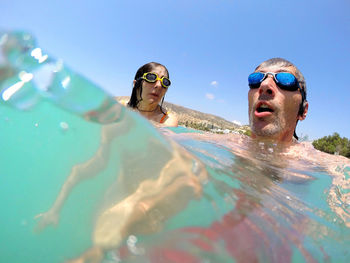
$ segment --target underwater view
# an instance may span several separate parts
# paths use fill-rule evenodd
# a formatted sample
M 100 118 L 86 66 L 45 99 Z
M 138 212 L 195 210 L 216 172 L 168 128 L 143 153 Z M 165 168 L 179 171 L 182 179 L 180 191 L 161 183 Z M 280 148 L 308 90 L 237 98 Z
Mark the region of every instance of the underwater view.
M 41 49 L 33 36 L 25 32 L 1 32 L 0 37 L 0 122 L 1 138 L 0 201 L 2 209 L 0 217 L 0 262 L 58 263 L 63 262 L 161 262 L 180 263 L 253 262 L 350 262 L 350 162 L 344 158 L 338 162 L 329 157 L 324 160 L 315 159 L 311 143 L 300 143 L 304 153 L 286 154 L 278 144 L 256 142 L 245 135 L 231 134 L 224 135 L 195 132 L 184 127 L 170 128 L 157 128 L 138 114 L 117 103 L 112 96 L 87 79 Z

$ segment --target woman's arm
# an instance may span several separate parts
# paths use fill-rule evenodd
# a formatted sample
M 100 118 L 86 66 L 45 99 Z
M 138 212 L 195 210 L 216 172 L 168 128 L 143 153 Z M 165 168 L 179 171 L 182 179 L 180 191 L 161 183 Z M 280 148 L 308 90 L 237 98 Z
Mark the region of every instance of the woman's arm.
M 199 198 L 202 193 L 202 185 L 207 179 L 207 174 L 204 165 L 183 149 L 174 145 L 172 157 L 161 170 L 158 179 L 148 179 L 141 182 L 135 192 L 105 211 L 98 217 L 95 228 L 93 238 L 94 245 L 103 249 L 109 249 L 118 247 L 121 242 L 130 234 L 143 234 L 156 232 L 162 227 L 164 222 L 172 216 L 186 207 L 189 201 L 195 198 Z
M 95 176 L 107 166 L 110 150 L 110 141 L 113 137 L 111 131 L 107 131 L 113 127 L 103 127 L 101 133 L 102 133 L 100 146 L 95 155 L 91 159 L 84 163 L 75 165 L 72 169 L 70 174 L 67 179 L 62 186 L 58 195 L 53 205 L 47 212 L 41 213 L 35 216 L 35 218 L 39 218 L 39 222 L 34 230 L 39 232 L 49 225 L 57 225 L 59 219 L 59 215 L 62 208 L 65 202 L 75 185 L 86 179 L 91 178 Z

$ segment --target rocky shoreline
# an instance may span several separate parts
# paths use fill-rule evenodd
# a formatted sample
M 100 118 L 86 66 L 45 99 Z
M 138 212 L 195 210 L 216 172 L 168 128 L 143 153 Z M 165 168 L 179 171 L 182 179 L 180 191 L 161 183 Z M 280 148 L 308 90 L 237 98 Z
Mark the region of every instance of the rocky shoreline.
M 168 111 L 175 113 L 177 116 L 179 121 L 179 125 L 196 129 L 218 133 L 234 133 L 249 134 L 250 130 L 248 125 L 238 125 L 221 117 L 214 115 L 197 111 L 178 105 L 168 102 L 164 102 L 164 105 Z M 115 97 L 117 101 L 125 105 L 129 100 L 129 96 L 118 96 Z

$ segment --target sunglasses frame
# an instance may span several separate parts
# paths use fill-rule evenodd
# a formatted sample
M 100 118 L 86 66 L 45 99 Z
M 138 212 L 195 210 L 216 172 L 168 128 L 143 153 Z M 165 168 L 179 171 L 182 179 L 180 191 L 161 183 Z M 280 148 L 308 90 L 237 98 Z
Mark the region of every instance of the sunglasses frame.
M 248 77 L 255 73 L 260 73 L 264 75 L 262 79 L 260 80 L 259 85 L 258 87 L 257 83 L 255 88 L 255 85 L 250 85 L 249 83 L 249 87 L 252 89 L 258 88 L 262 82 L 266 79 L 268 75 L 272 75 L 275 82 L 281 89 L 289 91 L 297 91 L 298 89 L 302 90 L 302 88 L 300 85 L 301 82 L 291 73 L 289 72 L 276 72 L 278 73 L 270 72 L 262 72 L 258 71 L 250 74 Z M 276 75 L 283 73 L 284 73 L 292 75 L 295 79 L 295 84 L 293 85 L 283 85 L 276 77 Z M 295 86 L 296 87 L 295 90 L 293 87 Z M 292 87 L 293 89 L 291 89 Z
M 143 74 L 143 76 L 139 79 L 142 79 L 150 83 L 154 83 L 158 80 L 160 80 L 161 83 L 164 88 L 166 88 L 170 87 L 171 83 L 170 79 L 166 77 L 159 78 L 158 74 L 153 72 L 147 72 Z M 145 77 L 149 74 L 153 74 L 157 77 L 156 78 L 155 80 L 150 80 L 146 78 L 148 77 Z M 168 80 L 170 84 L 168 86 L 164 84 L 163 79 L 167 79 Z

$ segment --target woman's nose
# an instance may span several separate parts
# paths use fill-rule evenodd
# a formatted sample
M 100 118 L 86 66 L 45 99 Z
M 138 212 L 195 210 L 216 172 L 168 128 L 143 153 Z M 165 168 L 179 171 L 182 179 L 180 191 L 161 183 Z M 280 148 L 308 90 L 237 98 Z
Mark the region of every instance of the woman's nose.
M 160 79 L 157 79 L 154 85 L 156 86 L 154 87 L 162 87 L 162 84 Z

